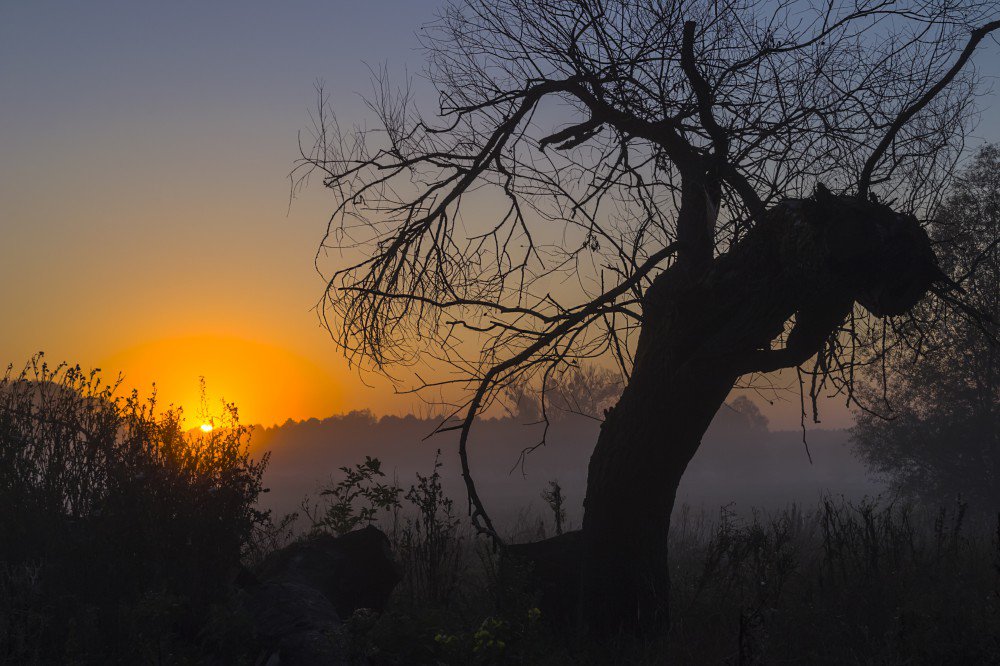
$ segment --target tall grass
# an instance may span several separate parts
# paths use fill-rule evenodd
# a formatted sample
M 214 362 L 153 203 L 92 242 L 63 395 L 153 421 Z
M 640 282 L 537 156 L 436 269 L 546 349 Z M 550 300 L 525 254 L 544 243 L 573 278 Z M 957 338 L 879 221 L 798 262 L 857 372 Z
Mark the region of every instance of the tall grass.
M 808 509 L 794 505 L 773 513 L 754 511 L 741 520 L 731 506 L 712 513 L 681 507 L 675 516 L 671 534 L 671 634 L 642 641 L 623 636 L 599 645 L 551 628 L 540 614 L 527 572 L 504 567 L 488 549 L 466 549 L 460 588 L 449 598 L 397 596 L 386 615 L 362 629 L 360 642 L 372 664 L 763 664 L 786 663 L 837 664 L 1000 664 L 1000 522 L 971 517 L 963 504 L 933 510 L 875 498 L 856 503 L 830 496 Z M 538 521 L 527 518 L 516 532 L 538 530 Z
M 811 663 L 996 663 L 1000 658 L 1000 554 L 996 524 L 981 520 L 970 524 L 964 504 L 933 511 L 877 499 L 854 503 L 828 496 L 809 513 L 795 506 L 773 515 L 756 514 L 740 522 L 725 507 L 710 527 L 685 515 L 674 523 L 672 556 L 674 621 L 670 646 L 675 660 L 688 663 L 778 663 L 789 660 Z

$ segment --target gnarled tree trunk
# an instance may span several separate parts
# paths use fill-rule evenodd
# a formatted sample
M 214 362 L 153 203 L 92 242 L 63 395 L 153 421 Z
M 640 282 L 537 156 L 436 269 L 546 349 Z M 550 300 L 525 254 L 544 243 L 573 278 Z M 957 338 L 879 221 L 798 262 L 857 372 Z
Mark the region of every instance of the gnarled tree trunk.
M 687 464 L 697 450 L 706 429 L 732 387 L 733 377 L 706 359 L 672 360 L 660 350 L 652 350 L 637 369 L 617 406 L 607 416 L 590 463 L 583 530 L 585 550 L 582 566 L 582 609 L 589 631 L 602 634 L 633 627 L 649 631 L 665 625 L 669 585 L 667 562 L 667 536 L 677 488 Z
M 643 304 L 643 323 L 630 380 L 616 407 L 608 412 L 590 463 L 583 529 L 581 612 L 588 632 L 602 636 L 622 630 L 655 631 L 665 627 L 668 620 L 667 536 L 678 484 L 711 421 L 741 375 L 797 366 L 816 354 L 837 331 L 857 301 L 877 315 L 905 313 L 921 297 L 939 273 L 926 236 L 914 218 L 898 215 L 886 207 L 828 194 L 822 189 L 814 200 L 788 202 L 774 209 L 740 244 L 699 272 L 679 264 L 661 274 L 647 292 Z M 772 348 L 792 319 L 795 323 L 779 348 Z

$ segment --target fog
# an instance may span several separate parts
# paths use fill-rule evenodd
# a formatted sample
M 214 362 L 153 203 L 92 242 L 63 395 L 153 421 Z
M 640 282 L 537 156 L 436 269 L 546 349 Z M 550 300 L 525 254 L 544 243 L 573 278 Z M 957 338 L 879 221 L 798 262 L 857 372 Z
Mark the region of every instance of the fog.
M 677 511 L 684 505 L 714 513 L 723 505 L 742 515 L 752 509 L 775 510 L 793 503 L 814 505 L 825 492 L 852 500 L 879 493 L 884 489 L 851 454 L 846 430 L 809 430 L 804 445 L 802 431 L 771 431 L 752 403 L 744 401 L 720 410 L 685 474 L 678 492 Z M 395 477 L 404 489 L 416 481 L 415 473 L 431 473 L 436 451 L 440 448 L 444 489 L 464 511 L 466 496 L 459 468 L 457 431 L 428 437 L 439 421 L 411 416 L 377 418 L 365 411 L 322 419 L 292 422 L 273 428 L 258 428 L 254 435 L 254 450 L 272 452 L 264 483 L 270 490 L 261 501 L 278 515 L 297 510 L 304 496 L 316 496 L 321 485 L 340 476 L 338 468 L 361 462 L 366 455 L 379 458 L 389 479 Z M 599 421 L 569 413 L 551 423 L 545 443 L 519 461 L 522 450 L 539 442 L 544 428 L 541 424 L 525 425 L 513 418 L 480 420 L 472 430 L 469 448 L 470 463 L 481 497 L 499 529 L 510 528 L 526 515 L 550 517 L 539 495 L 551 479 L 558 480 L 567 499 L 567 515 L 570 527 L 580 526 L 589 458 L 599 434 Z

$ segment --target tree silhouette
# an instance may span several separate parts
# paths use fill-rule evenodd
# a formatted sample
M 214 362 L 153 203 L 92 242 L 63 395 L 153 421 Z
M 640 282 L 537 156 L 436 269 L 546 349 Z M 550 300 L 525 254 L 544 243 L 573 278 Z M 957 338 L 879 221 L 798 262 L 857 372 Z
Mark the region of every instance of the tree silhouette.
M 614 405 L 623 388 L 620 374 L 608 368 L 592 364 L 571 366 L 552 372 L 547 379 L 543 393 L 533 386 L 526 378 L 512 383 L 505 387 L 504 399 L 513 414 L 525 423 L 547 421 L 571 414 L 599 420 L 606 409 Z
M 457 395 L 455 417 L 438 430 L 460 429 L 460 455 L 474 525 L 498 538 L 473 481 L 468 447 L 476 416 L 497 402 L 508 384 L 529 377 L 544 391 L 553 372 L 587 358 L 613 358 L 627 382 L 615 407 L 607 412 L 589 469 L 582 542 L 581 611 L 588 631 L 657 630 L 667 622 L 667 532 L 677 484 L 713 416 L 739 378 L 802 366 L 809 394 L 835 390 L 852 397 L 854 368 L 909 331 L 907 314 L 929 289 L 947 294 L 933 251 L 916 216 L 934 209 L 940 187 L 959 154 L 976 87 L 975 71 L 966 65 L 978 44 L 999 25 L 992 2 L 936 0 L 802 3 L 753 0 L 689 3 L 678 0 L 457 0 L 422 32 L 439 105 L 436 121 L 421 112 L 410 84 L 395 90 L 381 71 L 370 103 L 378 128 L 343 131 L 321 93 L 313 145 L 293 174 L 293 188 L 318 173 L 337 200 L 318 259 L 331 249 L 356 258 L 330 276 L 321 316 L 350 360 L 387 373 L 418 364 L 439 368 L 411 388 Z
M 976 511 L 995 512 L 1000 506 L 1000 344 L 988 329 L 969 319 L 931 311 L 922 315 L 933 324 L 924 330 L 922 354 L 902 347 L 885 358 L 885 367 L 877 365 L 868 370 L 867 402 L 875 411 L 860 412 L 852 436 L 856 447 L 871 468 L 885 477 L 898 492 L 933 502 L 952 502 L 960 496 Z M 1000 321 L 1000 146 L 985 146 L 957 181 L 930 230 L 943 268 L 967 295 L 966 300 L 984 315 Z M 933 309 L 933 302 L 921 309 Z

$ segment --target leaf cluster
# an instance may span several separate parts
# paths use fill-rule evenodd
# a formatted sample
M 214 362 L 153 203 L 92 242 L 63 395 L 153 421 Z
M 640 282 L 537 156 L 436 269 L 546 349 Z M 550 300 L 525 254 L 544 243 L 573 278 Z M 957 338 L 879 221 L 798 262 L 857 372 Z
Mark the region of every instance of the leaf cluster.
M 335 484 L 329 485 L 320 492 L 320 496 L 328 498 L 326 508 L 320 519 L 314 522 L 313 529 L 327 529 L 338 535 L 344 534 L 364 525 L 371 524 L 377 517 L 380 512 L 399 508 L 402 489 L 394 483 L 386 483 L 380 480 L 385 477 L 380 459 L 365 455 L 365 460 L 351 468 L 346 466 L 339 468 L 343 475 Z

